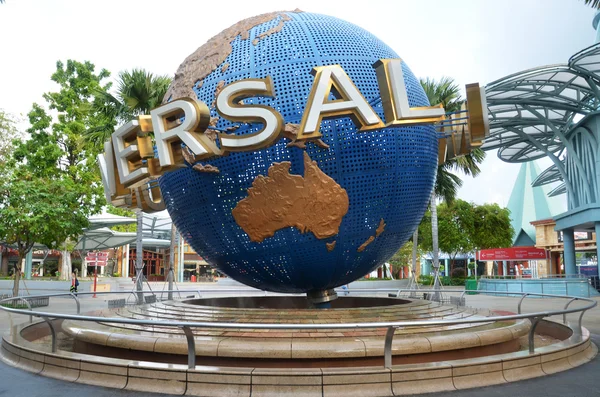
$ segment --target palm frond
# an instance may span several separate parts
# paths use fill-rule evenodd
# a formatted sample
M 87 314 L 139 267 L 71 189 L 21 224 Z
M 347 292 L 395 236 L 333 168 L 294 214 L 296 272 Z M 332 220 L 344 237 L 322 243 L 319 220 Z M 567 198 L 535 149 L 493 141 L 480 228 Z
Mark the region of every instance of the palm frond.
M 428 78 L 419 80 L 429 100 L 431 105 L 442 104 L 447 112 L 453 112 L 459 110 L 463 102 L 460 93 L 460 89 L 453 79 L 448 77 L 443 77 L 439 82 L 433 79 Z
M 600 9 L 600 0 L 584 0 L 584 2 L 586 5 L 590 5 L 593 8 Z
M 479 165 L 485 157 L 485 152 L 478 148 L 467 155 L 453 158 L 440 165 L 437 172 L 435 188 L 435 195 L 450 204 L 455 198 L 459 187 L 462 186 L 462 180 L 451 171 L 460 171 L 467 175 L 475 177 L 480 173 Z M 431 104 L 442 104 L 447 112 L 453 112 L 459 110 L 464 101 L 462 100 L 459 87 L 452 78 L 444 77 L 438 81 L 428 78 L 419 80 Z

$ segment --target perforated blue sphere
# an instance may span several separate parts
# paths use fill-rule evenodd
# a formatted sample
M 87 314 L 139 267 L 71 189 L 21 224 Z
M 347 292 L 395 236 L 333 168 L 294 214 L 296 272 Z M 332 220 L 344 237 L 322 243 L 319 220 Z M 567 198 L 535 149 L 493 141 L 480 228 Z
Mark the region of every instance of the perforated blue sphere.
M 408 240 L 420 222 L 432 192 L 437 165 L 437 138 L 432 125 L 382 129 L 360 133 L 350 117 L 325 120 L 321 125 L 322 139 L 330 148 L 325 150 L 309 142 L 305 150 L 286 146 L 291 141 L 283 138 L 270 147 L 259 151 L 234 153 L 202 162 L 217 167 L 220 173 L 198 172 L 189 166 L 163 175 L 159 181 L 167 208 L 177 228 L 189 244 L 211 264 L 227 275 L 251 287 L 280 292 L 303 292 L 333 288 L 360 278 L 386 261 Z M 245 103 L 265 104 L 280 112 L 286 123 L 299 124 L 313 83 L 312 67 L 337 64 L 341 66 L 380 117 L 385 121 L 374 65 L 378 59 L 399 58 L 387 45 L 363 29 L 334 17 L 301 12 L 276 14 L 271 20 L 251 27 L 247 36 L 239 33 L 231 42 L 231 53 L 202 80 L 189 79 L 198 98 L 209 106 L 213 117 L 218 116 L 214 106 L 215 95 L 219 82 L 231 83 L 242 79 L 272 77 L 276 98 L 248 98 Z M 343 218 L 337 235 L 319 240 L 311 232 L 302 233 L 294 227 L 287 227 L 260 242 L 253 242 L 233 218 L 232 211 L 240 201 L 248 196 L 248 190 L 259 175 L 264 175 L 275 162 L 291 161 L 290 173 L 304 176 L 303 151 L 317 162 L 319 168 L 346 190 L 349 200 L 348 212 Z M 430 105 L 421 86 L 407 66 L 402 63 L 410 107 Z M 243 124 L 234 133 L 240 135 L 258 131 L 263 126 Z M 384 231 L 360 252 L 358 248 L 374 235 L 382 219 L 386 225 Z M 220 118 L 215 128 L 224 131 L 236 124 Z M 325 244 L 335 242 L 335 247 L 330 252 Z M 261 35 L 275 28 L 270 35 Z

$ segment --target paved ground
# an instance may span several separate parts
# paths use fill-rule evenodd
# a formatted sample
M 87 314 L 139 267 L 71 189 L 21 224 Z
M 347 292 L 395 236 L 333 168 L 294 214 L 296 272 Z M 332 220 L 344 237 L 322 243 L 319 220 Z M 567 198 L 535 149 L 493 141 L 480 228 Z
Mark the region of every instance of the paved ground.
M 492 397 L 596 397 L 600 396 L 600 383 L 596 380 L 600 371 L 600 358 L 596 357 L 592 362 L 571 370 L 549 376 L 501 385 L 461 391 L 427 394 L 432 397 L 477 397 L 481 396 Z M 0 396 L 15 397 L 62 397 L 72 395 L 91 397 L 125 397 L 160 396 L 155 394 L 124 391 L 64 382 L 36 375 L 8 366 L 0 360 Z M 476 295 L 467 297 L 467 304 L 472 307 L 516 311 L 518 299 Z M 537 299 L 531 298 L 523 303 L 523 312 L 541 311 L 563 306 L 565 300 Z M 600 308 L 596 307 L 587 313 L 584 318 L 584 325 L 591 331 L 593 341 L 600 346 Z M 106 307 L 105 298 L 88 298 L 82 298 L 82 312 L 95 308 Z M 73 310 L 74 304 L 63 299 L 53 301 L 48 309 L 67 312 Z M 9 328 L 11 322 L 7 314 L 3 312 L 0 315 L 0 332 Z M 13 322 L 18 323 L 24 320 L 15 318 Z M 575 316 L 569 320 L 576 320 Z

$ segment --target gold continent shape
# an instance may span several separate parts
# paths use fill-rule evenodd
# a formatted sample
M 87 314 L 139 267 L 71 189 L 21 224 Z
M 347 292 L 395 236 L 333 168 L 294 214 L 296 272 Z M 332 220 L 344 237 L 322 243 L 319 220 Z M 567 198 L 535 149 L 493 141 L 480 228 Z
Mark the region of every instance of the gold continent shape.
M 259 175 L 248 190 L 248 197 L 241 200 L 232 211 L 232 215 L 237 223 L 248 235 L 252 242 L 261 242 L 266 238 L 274 236 L 276 231 L 289 227 L 294 227 L 302 233 L 312 232 L 316 238 L 323 239 L 336 235 L 339 231 L 340 225 L 349 208 L 349 201 L 347 193 L 341 186 L 319 168 L 316 162 L 311 160 L 308 154 L 304 151 L 304 176 L 290 174 L 291 162 L 275 163 L 268 169 L 268 177 Z
M 258 25 L 272 21 L 277 17 L 281 17 L 279 25 L 260 35 L 256 38 L 259 40 L 269 35 L 277 33 L 283 28 L 284 22 L 292 19 L 283 11 L 263 14 L 242 20 L 213 37 L 185 59 L 176 72 L 174 78 L 163 99 L 163 103 L 167 103 L 170 98 L 176 99 L 184 97 L 198 98 L 193 89 L 194 86 L 201 87 L 206 77 L 222 64 L 221 73 L 224 73 L 229 65 L 223 63 L 233 50 L 231 43 L 239 36 L 241 40 L 248 40 L 250 36 L 250 30 Z M 296 8 L 293 13 L 303 12 Z

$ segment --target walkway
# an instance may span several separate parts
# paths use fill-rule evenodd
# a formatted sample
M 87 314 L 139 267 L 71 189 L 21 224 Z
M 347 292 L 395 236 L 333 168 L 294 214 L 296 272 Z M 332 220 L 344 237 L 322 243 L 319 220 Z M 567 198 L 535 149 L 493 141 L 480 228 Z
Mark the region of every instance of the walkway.
M 600 387 L 595 380 L 600 372 L 600 358 L 596 357 L 592 362 L 571 370 L 550 376 L 483 388 L 441 393 L 427 394 L 432 397 L 506 397 L 600 397 Z M 8 366 L 0 361 L 0 396 L 13 397 L 62 397 L 70 395 L 93 397 L 144 397 L 161 396 L 156 394 L 125 391 L 64 382 L 36 375 Z M 504 298 L 475 295 L 467 297 L 467 305 L 480 308 L 496 309 L 516 311 L 517 298 Z M 596 307 L 584 316 L 584 325 L 591 331 L 593 341 L 600 346 L 600 308 Z M 547 309 L 553 305 L 557 307 L 553 299 L 525 299 L 523 306 L 523 312 L 539 311 Z M 3 312 L 0 315 L 0 331 L 6 330 L 9 325 L 7 314 Z M 102 302 L 94 301 L 95 304 L 101 305 Z

